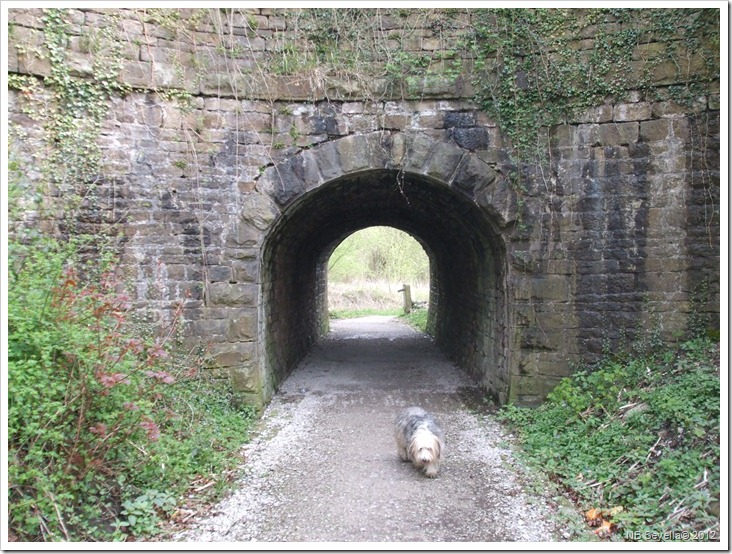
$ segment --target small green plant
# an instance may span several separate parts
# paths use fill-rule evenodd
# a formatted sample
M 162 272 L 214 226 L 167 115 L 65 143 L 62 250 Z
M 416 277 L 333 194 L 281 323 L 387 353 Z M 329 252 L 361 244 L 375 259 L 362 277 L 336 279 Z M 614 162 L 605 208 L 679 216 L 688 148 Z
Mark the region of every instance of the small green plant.
M 151 489 L 132 500 L 127 500 L 122 503 L 122 515 L 125 520 L 117 522 L 116 526 L 134 535 L 143 536 L 155 535 L 159 530 L 159 517 L 170 514 L 175 508 L 177 503 L 174 495 Z
M 612 514 L 612 520 L 602 529 L 615 538 L 641 541 L 645 537 L 680 537 L 695 533 L 702 540 L 714 540 L 714 533 L 719 531 L 719 520 L 713 514 L 720 493 L 720 426 L 719 345 L 702 338 L 684 343 L 678 351 L 657 351 L 657 355 L 643 358 L 608 358 L 593 370 L 581 371 L 561 382 L 549 395 L 547 403 L 534 410 L 507 406 L 501 410 L 500 417 L 514 427 L 520 436 L 523 455 L 532 464 L 546 472 L 551 479 L 564 487 L 584 511 Z
M 426 308 L 413 308 L 410 313 L 406 314 L 402 314 L 401 317 L 403 319 L 416 329 L 424 333 L 428 332 L 427 331 L 427 327 L 428 319 L 427 321 L 428 311 Z
M 155 92 L 160 96 L 163 101 L 170 102 L 175 102 L 181 113 L 186 114 L 191 113 L 194 109 L 195 105 L 193 97 L 190 92 L 176 89 L 160 89 Z
M 398 51 L 393 53 L 390 60 L 385 64 L 385 71 L 387 75 L 394 79 L 400 79 L 407 75 L 422 74 L 427 68 L 431 60 L 430 56 L 423 54 L 417 54 L 405 51 Z

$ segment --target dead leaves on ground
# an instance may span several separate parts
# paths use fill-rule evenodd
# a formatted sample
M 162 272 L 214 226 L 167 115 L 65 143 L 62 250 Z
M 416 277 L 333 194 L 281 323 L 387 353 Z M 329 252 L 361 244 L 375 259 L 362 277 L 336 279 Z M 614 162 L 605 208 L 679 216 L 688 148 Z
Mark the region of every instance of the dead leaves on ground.
M 216 477 L 210 475 L 206 476 L 197 475 L 189 484 L 188 490 L 177 509 L 169 516 L 165 526 L 169 535 L 186 527 L 195 517 L 205 513 L 210 510 L 216 501 L 217 497 L 215 490 L 215 485 L 222 481 L 230 483 L 236 479 L 238 474 L 237 470 L 229 470 Z
M 583 514 L 590 527 L 595 527 L 594 533 L 601 539 L 608 539 L 617 529 L 617 525 L 611 521 L 613 517 L 622 512 L 624 508 L 621 506 L 617 506 L 608 510 L 602 510 L 595 508 L 590 509 Z

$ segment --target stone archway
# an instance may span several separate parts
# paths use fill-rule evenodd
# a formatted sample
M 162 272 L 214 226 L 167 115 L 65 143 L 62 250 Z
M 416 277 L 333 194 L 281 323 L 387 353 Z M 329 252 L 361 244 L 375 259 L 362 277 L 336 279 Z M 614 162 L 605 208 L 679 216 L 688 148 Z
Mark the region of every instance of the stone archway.
M 516 203 L 510 188 L 488 164 L 451 142 L 437 141 L 423 135 L 378 132 L 366 135 L 351 136 L 312 148 L 266 170 L 258 181 L 258 191 L 271 199 L 271 219 L 260 255 L 260 368 L 264 395 L 267 399 L 327 328 L 326 268 L 328 255 L 341 239 L 359 229 L 374 225 L 390 225 L 409 233 L 422 242 L 431 257 L 431 321 L 437 343 L 448 355 L 475 377 L 498 402 L 506 401 L 509 386 L 510 318 L 507 302 L 507 266 L 504 233 L 509 231 L 516 216 Z

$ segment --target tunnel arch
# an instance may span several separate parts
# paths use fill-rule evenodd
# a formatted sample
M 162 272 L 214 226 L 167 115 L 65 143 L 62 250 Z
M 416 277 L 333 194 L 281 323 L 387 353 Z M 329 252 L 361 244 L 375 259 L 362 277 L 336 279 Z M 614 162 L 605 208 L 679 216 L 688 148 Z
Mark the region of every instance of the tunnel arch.
M 260 258 L 260 339 L 262 343 L 261 369 L 265 387 L 273 392 L 327 329 L 327 261 L 335 246 L 347 236 L 363 228 L 380 225 L 395 227 L 413 236 L 422 244 L 430 260 L 430 327 L 440 349 L 481 383 L 487 392 L 502 404 L 508 396 L 510 340 L 507 299 L 507 260 L 504 233 L 508 233 L 515 220 L 515 201 L 499 175 L 487 164 L 452 143 L 376 132 L 371 136 L 348 137 L 304 152 L 266 171 L 257 188 L 269 196 L 280 211 L 265 235 Z

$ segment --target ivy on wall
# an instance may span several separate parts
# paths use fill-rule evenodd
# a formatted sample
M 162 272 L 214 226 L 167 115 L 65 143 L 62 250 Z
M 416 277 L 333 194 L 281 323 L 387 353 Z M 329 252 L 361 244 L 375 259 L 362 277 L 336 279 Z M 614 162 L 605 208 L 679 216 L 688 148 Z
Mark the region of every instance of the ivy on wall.
M 75 73 L 68 62 L 69 46 L 72 39 L 66 18 L 68 10 L 51 8 L 44 10 L 41 19 L 43 24 L 44 48 L 34 48 L 32 53 L 27 45 L 18 45 L 19 52 L 35 55 L 39 59 L 49 61 L 50 72 L 42 80 L 26 75 L 10 74 L 8 81 L 9 88 L 20 91 L 25 100 L 22 105 L 24 112 L 34 120 L 43 123 L 43 150 L 37 167 L 45 177 L 45 182 L 57 189 L 53 194 L 63 198 L 63 208 L 67 215 L 72 214 L 92 191 L 98 176 L 101 153 L 97 140 L 108 111 L 111 98 L 116 95 L 125 95 L 131 88 L 118 80 L 122 65 L 121 42 L 115 38 L 112 25 L 94 31 L 85 37 L 84 48 L 91 54 L 92 63 L 87 76 Z
M 558 124 L 576 121 L 587 108 L 622 99 L 630 91 L 638 92 L 648 101 L 672 100 L 692 111 L 699 97 L 714 92 L 714 85 L 719 79 L 719 9 L 552 8 L 548 9 L 341 9 L 273 10 L 285 23 L 289 33 L 281 32 L 271 52 L 261 57 L 259 71 L 248 70 L 248 75 L 304 75 L 314 82 L 337 83 L 344 92 L 358 91 L 363 99 L 377 100 L 406 94 L 415 98 L 437 80 L 454 85 L 460 77 L 471 81 L 477 105 L 494 119 L 511 141 L 516 161 L 535 161 L 547 151 L 546 129 Z M 218 14 L 223 36 L 234 25 L 237 9 Z M 243 55 L 239 42 L 220 52 L 235 59 Z M 241 13 L 248 24 L 253 37 L 256 33 L 256 23 L 250 14 Z M 420 49 L 425 31 L 430 32 L 431 49 Z
M 181 90 L 185 90 L 185 69 L 193 69 L 199 80 L 207 73 L 212 53 L 228 60 L 234 90 L 245 90 L 237 83 L 263 81 L 283 75 L 303 75 L 313 84 L 335 84 L 335 89 L 368 100 L 382 100 L 405 93 L 413 96 L 436 80 L 454 84 L 460 77 L 471 81 L 477 105 L 492 117 L 511 141 L 517 160 L 532 160 L 547 149 L 544 130 L 560 123 L 574 122 L 583 111 L 636 90 L 651 100 L 670 99 L 690 108 L 700 95 L 708 94 L 719 77 L 719 9 L 620 9 L 616 8 L 486 9 L 276 9 L 271 12 L 284 23 L 281 30 L 269 30 L 267 50 L 254 52 L 239 35 L 243 25 L 249 39 L 258 37 L 258 20 L 250 11 L 236 8 L 187 10 L 139 8 L 131 11 L 140 21 L 163 27 L 179 40 L 195 42 L 195 27 L 214 28 L 220 37 L 216 46 L 200 45 L 187 62 L 176 60 Z M 93 177 L 98 154 L 92 147 L 110 97 L 128 90 L 118 79 L 122 61 L 120 51 L 127 39 L 116 35 L 115 24 L 102 27 L 86 40 L 94 71 L 85 77 L 73 76 L 65 57 L 70 40 L 64 10 L 54 8 L 43 10 L 45 50 L 53 71 L 43 81 L 55 94 L 56 106 L 47 128 L 56 147 L 50 158 L 57 179 Z M 18 89 L 29 86 L 18 75 L 9 82 Z M 421 47 L 427 29 L 433 42 L 428 50 Z M 120 14 L 108 13 L 105 17 L 120 18 Z M 246 58 L 254 63 L 239 63 Z
M 698 96 L 709 93 L 714 82 L 719 80 L 719 31 L 718 10 L 620 9 L 494 9 L 476 10 L 469 47 L 475 58 L 475 97 L 480 107 L 495 119 L 510 138 L 521 159 L 532 159 L 545 153 L 547 144 L 540 131 L 558 124 L 576 122 L 578 117 L 590 107 L 602 105 L 606 99 L 618 100 L 628 91 L 638 91 L 651 101 L 671 99 L 690 108 Z M 657 87 L 658 81 L 668 81 L 671 86 Z

